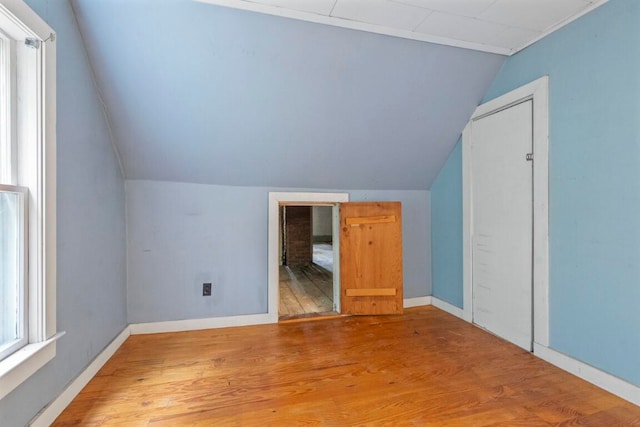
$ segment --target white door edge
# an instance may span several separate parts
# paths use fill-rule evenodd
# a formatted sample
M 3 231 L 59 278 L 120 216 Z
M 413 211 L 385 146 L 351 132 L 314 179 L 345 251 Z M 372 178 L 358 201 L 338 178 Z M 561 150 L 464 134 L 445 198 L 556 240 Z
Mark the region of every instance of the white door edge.
M 341 300 L 340 277 L 340 204 L 336 203 L 332 209 L 332 236 L 333 258 L 333 270 L 332 274 L 333 282 L 333 308 L 335 312 L 340 313 L 341 311 Z
M 471 237 L 473 233 L 471 203 L 472 190 L 471 173 L 471 145 L 474 120 L 529 99 L 533 100 L 533 150 L 534 154 L 533 171 L 533 222 L 534 226 L 533 239 L 534 248 L 533 255 L 533 329 L 534 341 L 545 346 L 549 346 L 549 263 L 548 182 L 549 133 L 548 121 L 549 81 L 548 76 L 544 76 L 532 82 L 477 107 L 463 132 L 462 139 L 463 218 L 463 318 L 469 322 L 473 321 L 472 303 L 473 299 L 472 278 L 472 252 Z

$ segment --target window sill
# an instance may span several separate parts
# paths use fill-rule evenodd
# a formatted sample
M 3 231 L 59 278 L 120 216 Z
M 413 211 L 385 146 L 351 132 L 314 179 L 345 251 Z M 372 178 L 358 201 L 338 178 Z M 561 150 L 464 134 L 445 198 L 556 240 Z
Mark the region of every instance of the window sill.
M 0 362 L 0 400 L 8 394 L 36 372 L 48 362 L 54 358 L 56 353 L 56 341 L 65 334 L 61 332 L 49 339 L 39 343 L 29 344 L 17 351 Z

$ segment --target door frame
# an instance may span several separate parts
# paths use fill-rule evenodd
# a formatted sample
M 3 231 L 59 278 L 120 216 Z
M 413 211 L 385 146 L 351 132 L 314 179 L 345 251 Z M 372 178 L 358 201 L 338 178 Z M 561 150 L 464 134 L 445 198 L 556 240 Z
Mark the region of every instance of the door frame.
M 326 193 L 304 192 L 269 192 L 268 227 L 268 315 L 274 322 L 278 322 L 279 294 L 279 233 L 280 229 L 279 216 L 279 207 L 283 204 L 287 204 L 300 206 L 329 205 L 333 205 L 349 201 L 349 193 Z
M 472 200 L 473 184 L 471 179 L 472 163 L 471 145 L 474 122 L 527 100 L 533 100 L 533 151 L 534 155 L 533 168 L 533 255 L 532 263 L 533 285 L 533 342 L 548 347 L 549 343 L 549 223 L 548 218 L 549 196 L 548 160 L 549 156 L 548 91 L 549 79 L 547 75 L 477 107 L 463 132 L 462 139 L 463 232 L 463 319 L 473 323 L 473 288 L 472 249 L 471 238 L 473 234 L 472 223 Z

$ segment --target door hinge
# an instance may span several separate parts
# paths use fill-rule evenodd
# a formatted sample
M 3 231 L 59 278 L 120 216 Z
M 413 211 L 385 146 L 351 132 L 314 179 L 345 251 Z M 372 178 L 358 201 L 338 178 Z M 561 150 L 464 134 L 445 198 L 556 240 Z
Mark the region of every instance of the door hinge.
M 533 153 L 527 153 L 526 156 L 526 161 L 533 161 L 534 157 L 533 158 Z

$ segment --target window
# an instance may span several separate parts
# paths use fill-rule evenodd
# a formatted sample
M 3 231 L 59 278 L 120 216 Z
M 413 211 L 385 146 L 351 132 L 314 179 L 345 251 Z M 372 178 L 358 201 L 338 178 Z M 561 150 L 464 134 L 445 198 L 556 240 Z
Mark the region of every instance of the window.
M 12 72 L 12 59 L 15 55 L 11 40 L 5 33 L 0 33 L 0 197 L 0 360 L 27 344 L 26 291 L 25 273 L 26 265 L 26 205 L 28 190 L 17 186 L 16 174 L 17 170 L 14 140 L 11 133 L 15 126 L 12 120 L 15 116 L 13 109 L 15 97 L 12 89 L 15 72 Z
M 3 0 L 0 6 L 0 399 L 16 387 L 55 356 L 56 327 L 55 322 L 55 277 L 56 273 L 55 228 L 55 34 L 22 0 Z
M 26 203 L 27 190 L 19 187 L 0 185 L 0 238 L 0 355 L 0 359 L 4 358 L 24 346 L 28 342 L 27 335 L 27 291 L 25 284 L 26 256 L 26 232 L 25 228 L 26 218 Z

